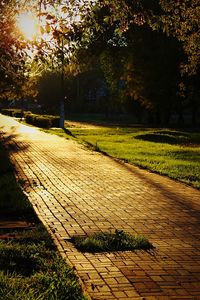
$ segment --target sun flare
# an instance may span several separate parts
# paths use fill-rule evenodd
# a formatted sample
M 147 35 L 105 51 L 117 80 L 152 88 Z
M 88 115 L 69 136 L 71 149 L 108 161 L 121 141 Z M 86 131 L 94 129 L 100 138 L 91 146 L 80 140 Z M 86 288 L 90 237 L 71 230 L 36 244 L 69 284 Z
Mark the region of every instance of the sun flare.
M 21 32 L 24 36 L 25 38 L 30 40 L 34 39 L 37 35 L 38 33 L 38 24 L 36 16 L 33 15 L 33 14 L 26 12 L 28 13 L 23 13 L 18 16 L 18 26 Z

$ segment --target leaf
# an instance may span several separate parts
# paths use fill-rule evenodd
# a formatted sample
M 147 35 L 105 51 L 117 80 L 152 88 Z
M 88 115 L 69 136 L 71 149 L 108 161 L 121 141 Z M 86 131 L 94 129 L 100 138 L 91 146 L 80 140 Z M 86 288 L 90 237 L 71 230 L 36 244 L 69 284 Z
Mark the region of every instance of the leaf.
M 54 16 L 53 16 L 49 14 L 46 16 L 47 21 L 48 20 L 50 20 L 54 19 Z
M 108 24 L 110 20 L 110 18 L 111 17 L 107 16 L 104 18 L 104 22 Z
M 46 24 L 45 28 L 47 33 L 50 33 L 51 29 L 50 25 L 48 24 Z
M 68 8 L 65 6 L 63 6 L 61 10 L 63 13 L 67 13 L 68 12 Z
M 43 26 L 40 26 L 40 31 L 42 35 L 45 33 L 45 30 Z
M 114 30 L 116 34 L 120 34 L 121 32 L 120 28 L 117 28 Z

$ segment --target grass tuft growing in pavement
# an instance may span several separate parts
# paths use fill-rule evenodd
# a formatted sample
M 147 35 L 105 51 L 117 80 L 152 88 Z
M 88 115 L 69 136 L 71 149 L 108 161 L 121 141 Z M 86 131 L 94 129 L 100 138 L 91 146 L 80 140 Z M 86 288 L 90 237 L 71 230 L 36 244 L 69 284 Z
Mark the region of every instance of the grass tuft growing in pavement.
M 148 239 L 141 235 L 135 236 L 129 235 L 131 234 L 126 233 L 122 230 L 116 230 L 115 233 L 103 232 L 96 233 L 90 236 L 82 237 L 84 236 L 74 236 L 72 237 L 72 241 L 77 249 L 78 249 L 83 252 L 89 252 L 93 253 L 98 252 L 122 251 L 133 250 L 149 250 L 153 248 L 153 246 L 148 240 Z

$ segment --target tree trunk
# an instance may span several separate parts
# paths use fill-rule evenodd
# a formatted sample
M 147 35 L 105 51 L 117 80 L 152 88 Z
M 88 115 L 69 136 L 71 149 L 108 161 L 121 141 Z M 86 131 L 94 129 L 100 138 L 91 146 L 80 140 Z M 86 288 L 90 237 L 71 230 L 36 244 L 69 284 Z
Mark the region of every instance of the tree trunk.
M 64 97 L 62 100 L 61 98 L 60 105 L 60 120 L 59 124 L 60 128 L 64 128 L 65 114 Z
M 60 124 L 59 122 L 60 128 L 64 128 L 65 114 L 65 98 L 64 81 L 64 50 L 63 37 L 62 40 L 62 47 L 61 51 L 62 49 L 61 64 L 61 91 L 60 108 Z

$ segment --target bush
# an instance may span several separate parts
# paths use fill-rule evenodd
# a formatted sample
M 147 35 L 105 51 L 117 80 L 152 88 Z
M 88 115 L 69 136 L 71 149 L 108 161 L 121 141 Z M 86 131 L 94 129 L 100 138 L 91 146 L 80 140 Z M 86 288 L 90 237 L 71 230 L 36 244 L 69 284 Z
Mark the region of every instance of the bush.
M 59 127 L 60 119 L 60 117 L 58 116 L 49 116 L 49 117 L 51 121 L 51 127 Z
M 22 110 L 17 110 L 13 111 L 13 117 L 19 118 L 23 118 L 24 116 L 24 114 Z
M 2 114 L 18 118 L 20 118 L 24 117 L 24 113 L 22 109 L 18 109 L 13 108 L 9 109 L 2 109 L 1 112 Z
M 13 116 L 13 109 L 2 109 L 1 112 L 2 114 L 10 116 Z
M 28 112 L 28 113 L 25 114 L 25 119 L 26 123 L 31 124 L 38 127 L 45 128 L 55 127 L 59 127 L 59 123 L 60 117 L 56 116 L 46 115 L 41 115 L 33 114 Z
M 40 115 L 34 114 L 29 111 L 25 111 L 24 113 L 21 109 L 3 109 L 1 110 L 2 114 L 14 117 L 16 117 L 20 118 L 25 117 L 25 122 L 29 124 L 34 125 L 38 127 L 45 128 L 55 127 L 59 127 L 60 118 L 59 116 L 47 115 Z
M 34 125 L 34 122 L 36 115 L 35 115 L 31 113 L 30 114 L 26 114 L 25 117 L 25 119 L 26 123 Z
M 29 115 L 33 113 L 30 111 L 24 111 L 24 116 L 25 118 L 28 114 Z
M 34 120 L 34 125 L 42 128 L 50 128 L 52 124 L 51 121 L 52 120 L 48 117 L 44 116 L 36 116 Z

